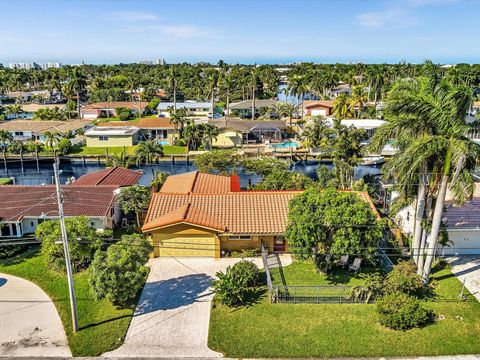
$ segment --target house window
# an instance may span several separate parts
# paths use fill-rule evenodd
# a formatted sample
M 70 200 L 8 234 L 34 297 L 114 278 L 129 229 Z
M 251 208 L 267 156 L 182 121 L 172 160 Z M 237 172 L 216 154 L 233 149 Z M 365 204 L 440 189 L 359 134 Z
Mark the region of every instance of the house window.
M 23 131 L 15 131 L 15 136 L 23 136 L 24 135 Z
M 252 239 L 253 238 L 249 235 L 231 235 L 230 237 L 229 235 L 229 240 L 240 240 L 247 241 Z
M 32 228 L 35 226 L 33 221 L 32 220 L 30 224 Z
M 108 136 L 99 136 L 99 141 L 108 141 Z
M 114 214 L 114 208 L 112 207 L 110 211 L 110 216 L 112 217 Z

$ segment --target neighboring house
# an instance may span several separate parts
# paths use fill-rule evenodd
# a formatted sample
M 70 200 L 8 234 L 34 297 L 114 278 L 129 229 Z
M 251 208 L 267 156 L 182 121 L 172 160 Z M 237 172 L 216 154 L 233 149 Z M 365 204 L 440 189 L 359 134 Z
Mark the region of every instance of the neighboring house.
M 211 102 L 204 102 L 188 101 L 183 102 L 176 102 L 176 110 L 182 109 L 186 109 L 186 116 L 192 116 L 207 117 L 211 111 Z M 161 102 L 157 107 L 157 111 L 159 116 L 169 117 L 171 116 L 170 112 L 170 108 L 173 108 L 174 102 Z
M 141 118 L 139 121 L 133 124 L 135 127 L 139 128 L 141 132 L 140 136 L 144 139 L 153 139 L 158 141 L 163 144 L 173 144 L 173 143 L 178 132 L 175 128 L 175 126 L 171 123 L 170 118 Z M 98 123 L 98 127 L 125 127 L 125 122 L 119 121 L 111 122 Z
M 58 218 L 58 207 L 55 186 L 26 186 L 9 185 L 0 187 L 0 224 L 0 238 L 18 238 L 28 234 L 33 234 L 38 224 L 46 220 Z M 120 222 L 121 210 L 116 200 L 116 194 L 117 186 L 84 186 L 66 185 L 61 187 L 64 200 L 64 213 L 66 217 L 88 216 L 91 226 L 100 231 L 113 228 Z
M 452 196 L 450 192 L 447 192 L 446 201 L 446 207 L 443 214 L 442 221 L 445 223 L 449 239 L 453 243 L 443 248 L 439 245 L 437 253 L 444 255 L 480 255 L 480 183 L 476 183 L 473 198 L 461 206 L 454 206 L 452 203 Z M 413 236 L 414 231 L 415 207 L 411 205 L 402 209 L 395 217 L 396 222 L 408 235 Z M 397 194 L 392 194 L 393 200 Z
M 34 119 L 35 115 L 36 112 L 41 109 L 53 109 L 57 108 L 62 111 L 65 109 L 65 105 L 61 104 L 22 104 L 21 106 L 23 111 L 17 114 L 10 114 L 6 116 L 7 120 L 19 118 L 17 119 L 26 119 L 30 120 Z
M 133 92 L 130 90 L 125 91 L 125 93 L 131 96 L 132 96 L 134 101 L 138 101 L 139 97 L 145 92 L 145 88 L 141 87 L 140 88 L 134 89 Z M 166 96 L 165 90 L 160 88 L 156 88 L 154 96 L 158 98 L 165 98 Z
M 333 115 L 333 100 L 307 100 L 303 102 L 304 108 L 304 115 L 307 116 L 325 116 L 325 117 Z
M 114 117 L 116 117 L 116 108 L 126 108 L 130 109 L 132 116 L 138 116 L 140 111 L 141 115 L 145 114 L 148 102 L 119 102 L 121 101 L 116 102 L 112 101 L 113 102 L 102 102 L 94 103 L 82 106 L 80 110 L 81 118 L 92 119 Z
M 215 125 L 218 129 L 219 133 L 212 143 L 213 147 L 235 147 L 250 143 L 254 143 L 277 142 L 281 141 L 285 134 L 287 127 L 284 121 L 276 120 L 267 120 L 257 121 L 227 118 L 229 119 L 222 118 L 222 119 L 209 120 L 209 124 Z
M 137 184 L 139 180 L 143 174 L 143 170 L 133 170 L 120 167 L 112 167 L 101 170 L 82 175 L 77 179 L 70 184 L 74 186 L 83 185 L 108 185 L 115 186 L 118 188 L 126 186 L 131 186 Z
M 241 117 L 251 117 L 252 107 L 252 100 L 246 100 L 230 104 L 229 108 L 230 112 L 237 115 Z M 277 100 L 263 99 L 255 99 L 255 112 L 257 116 L 260 108 L 268 108 L 272 106 L 277 103 Z
M 9 131 L 15 139 L 13 140 L 24 141 L 34 140 L 43 143 L 45 142 L 44 133 L 48 131 L 54 133 L 56 132 L 64 134 L 70 131 L 74 134 L 80 130 L 84 131 L 90 127 L 91 127 L 89 120 L 78 120 L 59 121 L 41 120 L 16 120 L 1 122 L 0 125 L 0 130 Z M 72 140 L 76 140 L 80 141 L 80 139 L 70 139 Z M 76 141 L 72 141 L 74 144 Z
M 288 252 L 288 244 L 284 236 L 288 218 L 288 205 L 291 199 L 302 191 L 241 191 L 237 176 L 231 177 L 193 172 L 170 176 L 165 183 L 160 192 L 153 194 L 142 230 L 154 245 L 154 256 L 205 257 L 218 258 L 228 252 L 252 249 L 260 249 L 262 244 L 271 252 Z M 363 199 L 369 198 L 367 193 L 359 193 Z
M 98 126 L 85 132 L 86 143 L 87 147 L 111 147 L 132 146 L 138 143 L 141 138 L 139 128 L 134 126 Z
M 57 102 L 62 100 L 62 93 L 58 90 L 54 90 L 52 93 L 48 90 L 35 90 L 31 91 L 21 91 L 7 92 L 6 97 L 11 99 L 15 99 L 16 102 L 23 103 L 27 103 L 32 101 L 49 102 Z

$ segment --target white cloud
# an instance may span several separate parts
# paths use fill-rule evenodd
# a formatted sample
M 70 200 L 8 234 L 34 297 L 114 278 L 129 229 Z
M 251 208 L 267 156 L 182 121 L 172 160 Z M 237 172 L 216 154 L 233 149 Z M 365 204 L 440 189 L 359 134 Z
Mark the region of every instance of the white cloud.
M 156 15 L 148 12 L 140 11 L 116 11 L 111 14 L 111 18 L 116 20 L 127 21 L 140 21 L 153 20 L 157 20 L 160 18 Z
M 403 28 L 412 26 L 417 23 L 416 19 L 404 11 L 397 9 L 391 9 L 383 11 L 368 12 L 357 15 L 357 20 L 361 26 L 369 28 L 380 28 L 386 26 L 394 28 Z

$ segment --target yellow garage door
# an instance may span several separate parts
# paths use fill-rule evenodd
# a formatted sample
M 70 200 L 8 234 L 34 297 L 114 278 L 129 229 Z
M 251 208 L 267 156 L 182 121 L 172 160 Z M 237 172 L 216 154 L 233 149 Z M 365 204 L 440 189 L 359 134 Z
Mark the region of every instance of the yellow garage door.
M 159 241 L 159 255 L 162 256 L 185 257 L 215 257 L 216 250 L 214 237 L 200 236 L 183 236 L 177 235 L 167 239 L 163 239 Z

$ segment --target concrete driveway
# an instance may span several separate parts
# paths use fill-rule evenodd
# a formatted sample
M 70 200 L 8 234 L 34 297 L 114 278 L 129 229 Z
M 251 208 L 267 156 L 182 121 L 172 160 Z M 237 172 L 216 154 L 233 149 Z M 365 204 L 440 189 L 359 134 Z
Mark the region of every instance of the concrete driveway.
M 452 272 L 461 282 L 465 281 L 465 287 L 475 296 L 478 301 L 480 301 L 480 256 L 470 256 L 454 257 L 447 259 L 451 265 Z
M 0 273 L 0 356 L 8 356 L 29 357 L 40 356 L 63 357 L 71 356 L 63 326 L 53 303 L 47 295 L 35 284 L 20 278 Z
M 138 304 L 123 345 L 119 348 L 103 355 L 109 357 L 157 357 L 161 358 L 184 357 L 221 357 L 222 355 L 209 349 L 207 345 L 211 302 L 213 298 L 211 284 L 217 271 L 223 271 L 228 267 L 241 259 L 174 258 L 157 258 L 149 261 L 149 265 L 151 269 L 148 279 Z M 283 260 L 285 265 L 291 262 L 291 258 L 287 255 Z M 261 258 L 254 258 L 254 262 L 261 267 Z

